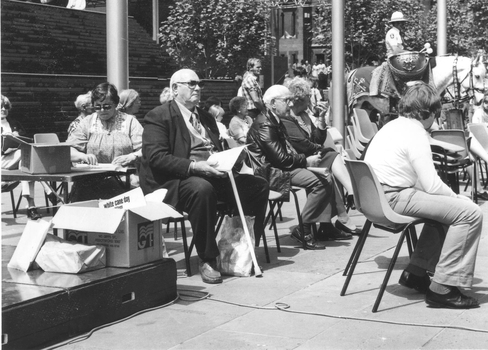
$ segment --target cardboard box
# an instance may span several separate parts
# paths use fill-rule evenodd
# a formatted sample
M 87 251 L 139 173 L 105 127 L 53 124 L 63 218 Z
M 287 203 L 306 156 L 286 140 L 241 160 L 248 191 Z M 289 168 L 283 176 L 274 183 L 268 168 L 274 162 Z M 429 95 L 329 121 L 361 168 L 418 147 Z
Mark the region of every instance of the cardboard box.
M 18 142 L 21 148 L 21 157 L 20 170 L 27 173 L 34 174 L 44 174 L 67 173 L 71 172 L 71 168 L 70 151 L 71 143 L 61 143 L 53 144 L 41 143 L 37 144 L 28 142 L 22 138 L 18 138 L 12 135 L 7 136 L 11 141 Z
M 67 240 L 77 241 L 84 244 L 97 245 L 102 245 L 106 247 L 107 255 L 107 266 L 120 267 L 131 267 L 157 260 L 162 258 L 162 219 L 173 217 L 178 218 L 182 216 L 176 210 L 164 203 L 155 203 L 149 202 L 144 206 L 127 209 L 99 208 L 99 200 L 73 203 L 60 207 L 53 219 L 54 228 L 61 229 L 61 235 Z

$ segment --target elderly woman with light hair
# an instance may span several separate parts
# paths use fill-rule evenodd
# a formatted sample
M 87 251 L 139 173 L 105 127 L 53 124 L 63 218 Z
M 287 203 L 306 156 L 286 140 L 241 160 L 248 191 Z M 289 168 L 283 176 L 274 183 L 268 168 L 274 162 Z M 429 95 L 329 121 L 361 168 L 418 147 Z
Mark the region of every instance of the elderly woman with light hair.
M 116 108 L 117 110 L 135 116 L 139 112 L 141 105 L 141 100 L 139 94 L 136 90 L 132 89 L 127 89 L 121 91 L 119 95 L 120 100 Z
M 160 96 L 159 100 L 161 104 L 172 99 L 171 92 L 170 88 L 169 87 L 165 87 L 162 91 L 160 95 Z
M 91 99 L 91 90 L 89 92 L 79 95 L 74 103 L 74 104 L 77 109 L 79 114 L 77 118 L 71 122 L 68 128 L 68 136 L 72 133 L 83 119 L 94 112 Z
M 310 104 L 311 86 L 308 80 L 299 77 L 295 77 L 286 84 L 293 95 L 293 105 L 288 116 L 281 118 L 289 136 L 289 140 L 292 145 L 299 153 L 303 153 L 307 157 L 314 154 L 321 154 L 322 157 L 321 166 L 326 167 L 345 188 L 348 194 L 348 200 L 352 203 L 352 187 L 351 180 L 343 162 L 342 158 L 336 150 L 331 147 L 323 147 L 327 137 L 327 126 L 325 122 L 326 109 L 323 104 L 318 104 L 316 115 L 309 109 Z M 340 192 L 335 188 L 336 192 L 335 205 L 337 210 L 338 218 L 335 224 L 337 229 L 334 228 L 331 223 L 322 223 L 321 231 L 325 239 L 339 240 L 352 238 L 351 233 L 359 234 L 360 232 L 348 217 Z M 317 118 L 318 122 L 318 127 L 315 126 L 312 120 Z

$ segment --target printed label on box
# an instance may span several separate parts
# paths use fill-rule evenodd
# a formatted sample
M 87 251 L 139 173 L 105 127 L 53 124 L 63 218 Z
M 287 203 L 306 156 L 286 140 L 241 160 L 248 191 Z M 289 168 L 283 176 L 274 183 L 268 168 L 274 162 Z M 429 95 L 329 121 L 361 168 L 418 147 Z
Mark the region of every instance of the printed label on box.
M 139 222 L 137 231 L 138 233 L 138 250 L 140 250 L 153 247 L 154 245 L 154 222 L 151 221 L 147 222 L 140 223 Z
M 75 241 L 82 244 L 88 244 L 88 239 L 87 234 L 88 233 L 79 231 L 73 230 L 65 230 L 66 235 L 65 238 L 66 240 L 71 241 Z

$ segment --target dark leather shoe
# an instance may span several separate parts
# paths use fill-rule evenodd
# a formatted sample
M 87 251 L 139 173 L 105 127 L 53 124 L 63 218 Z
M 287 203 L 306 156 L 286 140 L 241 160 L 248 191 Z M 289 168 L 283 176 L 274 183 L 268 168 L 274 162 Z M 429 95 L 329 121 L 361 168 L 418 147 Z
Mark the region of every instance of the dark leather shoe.
M 483 192 L 481 193 L 477 193 L 476 196 L 477 199 L 480 199 L 484 201 L 488 201 L 488 194 L 487 192 Z
M 332 223 L 321 223 L 319 229 L 317 233 L 317 239 L 320 240 L 330 241 L 341 240 L 349 240 L 353 238 L 351 234 L 340 230 L 333 226 Z
M 439 294 L 434 292 L 429 289 L 426 294 L 425 301 L 429 307 L 440 308 L 463 309 L 478 308 L 479 304 L 477 300 L 471 297 L 462 294 L 458 288 L 454 287 L 449 293 L 445 294 Z
M 357 227 L 354 229 L 353 230 L 344 225 L 343 223 L 336 219 L 335 226 L 337 229 L 347 233 L 349 233 L 353 235 L 360 235 L 362 231 L 362 228 L 359 228 Z
M 203 283 L 213 284 L 217 284 L 222 283 L 222 278 L 220 272 L 216 270 L 216 264 L 213 264 L 209 262 L 205 262 L 201 261 L 199 265 L 199 269 L 202 279 Z
M 306 249 L 315 250 L 322 250 L 326 248 L 325 245 L 322 244 L 316 241 L 312 234 L 309 234 L 304 237 L 305 241 L 305 245 Z M 299 227 L 297 226 L 292 230 L 291 237 L 303 245 L 304 244 Z
M 422 277 L 415 275 L 408 271 L 404 270 L 401 275 L 401 276 L 399 280 L 399 284 L 408 288 L 414 289 L 420 292 L 421 293 L 426 293 L 429 287 L 431 282 L 429 277 L 427 274 Z
M 27 215 L 29 219 L 33 220 L 37 220 L 41 218 L 42 217 L 38 212 L 36 207 L 31 207 L 27 209 Z
M 356 209 L 354 200 L 354 196 L 351 194 L 346 197 L 346 207 L 351 209 L 354 210 Z

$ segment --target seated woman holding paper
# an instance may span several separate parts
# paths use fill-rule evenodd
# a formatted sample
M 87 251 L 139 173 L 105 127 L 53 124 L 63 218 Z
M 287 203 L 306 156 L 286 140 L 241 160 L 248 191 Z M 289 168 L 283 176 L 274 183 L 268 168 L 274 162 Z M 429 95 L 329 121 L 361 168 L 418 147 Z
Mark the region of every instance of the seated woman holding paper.
M 326 173 L 330 172 L 343 185 L 346 190 L 348 195 L 347 199 L 352 206 L 352 185 L 349 175 L 341 157 L 335 149 L 323 146 L 327 136 L 325 117 L 327 111 L 322 104 L 317 104 L 318 116 L 318 127 L 315 126 L 312 119 L 315 118 L 309 107 L 310 103 L 311 86 L 309 82 L 303 78 L 296 77 L 287 82 L 287 86 L 294 96 L 293 105 L 290 111 L 290 115 L 286 116 L 281 119 L 287 131 L 290 142 L 297 152 L 305 154 L 307 157 L 314 154 L 320 154 L 322 159 L 319 167 L 325 168 Z M 359 234 L 360 230 L 353 224 L 348 215 L 342 199 L 341 194 L 335 185 L 335 212 L 338 218 L 335 224 L 335 229 L 330 222 L 321 224 L 320 238 L 332 240 L 341 240 L 352 239 L 351 234 Z
M 101 83 L 92 92 L 92 104 L 96 112 L 84 118 L 69 137 L 67 142 L 71 142 L 75 145 L 71 148 L 71 161 L 85 163 L 92 165 L 107 163 L 124 167 L 131 165 L 141 156 L 142 138 L 143 127 L 134 116 L 115 110 L 119 100 L 117 89 L 111 83 Z M 126 191 L 115 178 L 111 177 L 88 182 L 75 182 L 71 200 L 83 200 L 97 198 L 109 198 Z

